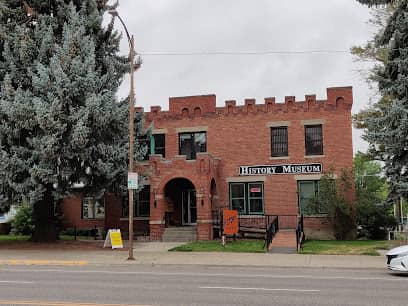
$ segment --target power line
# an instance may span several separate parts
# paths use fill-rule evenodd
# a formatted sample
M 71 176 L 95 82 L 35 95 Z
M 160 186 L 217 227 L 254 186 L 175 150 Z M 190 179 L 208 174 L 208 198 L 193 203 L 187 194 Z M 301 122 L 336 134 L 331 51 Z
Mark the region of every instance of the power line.
M 142 56 L 201 56 L 224 55 L 285 55 L 291 55 L 314 54 L 350 54 L 350 50 L 295 50 L 291 51 L 208 51 L 186 52 L 164 52 L 160 51 L 156 52 L 152 51 L 141 52 L 137 52 L 137 55 Z M 0 70 L 12 70 L 9 68 L 0 68 Z M 28 68 L 14 68 L 17 70 L 24 70 Z
M 138 55 L 143 56 L 197 56 L 218 55 L 286 55 L 309 54 L 325 54 L 346 53 L 350 53 L 350 50 L 309 50 L 277 51 L 268 50 L 266 51 L 208 51 L 186 52 L 148 52 L 150 51 L 142 52 L 138 52 Z

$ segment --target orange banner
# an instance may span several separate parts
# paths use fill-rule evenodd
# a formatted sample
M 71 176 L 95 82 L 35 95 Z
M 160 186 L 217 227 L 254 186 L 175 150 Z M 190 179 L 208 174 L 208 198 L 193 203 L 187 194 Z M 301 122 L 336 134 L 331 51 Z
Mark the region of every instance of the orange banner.
M 239 211 L 235 210 L 224 209 L 223 212 L 223 234 L 226 235 L 230 235 L 237 234 L 238 232 L 238 212 Z

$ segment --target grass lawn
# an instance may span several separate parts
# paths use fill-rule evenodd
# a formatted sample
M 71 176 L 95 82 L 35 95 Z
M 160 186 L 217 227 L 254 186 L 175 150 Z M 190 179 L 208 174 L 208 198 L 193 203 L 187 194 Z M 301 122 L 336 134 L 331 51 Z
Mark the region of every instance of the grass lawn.
M 18 243 L 27 241 L 28 240 L 30 236 L 15 235 L 11 235 L 11 234 L 9 235 L 0 235 L 0 244 Z
M 10 234 L 8 235 L 0 235 L 0 245 L 13 244 L 19 244 L 30 241 L 29 240 L 30 236 L 26 235 L 16 235 Z M 67 241 L 74 240 L 74 236 L 64 235 L 60 235 L 60 240 L 65 241 Z M 86 240 L 92 240 L 95 238 L 91 237 L 85 237 L 77 236 L 77 239 Z
M 371 255 L 376 256 L 380 255 L 376 250 L 383 249 L 389 249 L 398 245 L 399 245 L 398 241 L 376 240 L 359 240 L 347 241 L 325 240 L 307 240 L 304 244 L 302 254 L 344 255 Z
M 239 252 L 262 253 L 267 251 L 263 248 L 264 240 L 240 240 L 232 241 L 228 240 L 224 248 L 219 240 L 214 240 L 212 241 L 199 241 L 193 242 L 178 246 L 174 248 L 170 249 L 170 251 L 198 252 Z

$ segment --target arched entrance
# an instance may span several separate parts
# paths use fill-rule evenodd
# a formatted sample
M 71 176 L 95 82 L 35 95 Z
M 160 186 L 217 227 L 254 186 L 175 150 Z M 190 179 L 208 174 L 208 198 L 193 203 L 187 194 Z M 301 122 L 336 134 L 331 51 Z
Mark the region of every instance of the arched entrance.
M 166 211 L 166 226 L 174 226 L 195 225 L 197 222 L 197 209 L 196 190 L 193 184 L 190 180 L 183 178 L 177 178 L 171 180 L 167 183 L 165 187 Z

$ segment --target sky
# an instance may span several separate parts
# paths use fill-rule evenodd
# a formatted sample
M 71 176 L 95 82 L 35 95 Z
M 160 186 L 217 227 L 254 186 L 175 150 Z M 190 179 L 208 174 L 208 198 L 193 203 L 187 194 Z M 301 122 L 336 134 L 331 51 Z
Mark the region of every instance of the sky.
M 237 100 L 238 105 L 244 104 L 245 98 L 255 98 L 258 103 L 263 103 L 265 97 L 275 97 L 278 102 L 284 101 L 284 96 L 296 96 L 297 100 L 303 100 L 305 94 L 316 94 L 318 99 L 326 99 L 326 87 L 353 86 L 354 102 L 352 113 L 357 112 L 369 104 L 373 94 L 366 83 L 362 71 L 368 68 L 367 64 L 359 63 L 348 51 L 352 46 L 364 44 L 376 30 L 367 22 L 370 16 L 368 8 L 353 0 L 169 0 L 119 0 L 118 11 L 127 26 L 130 33 L 134 35 L 136 51 L 142 56 L 143 64 L 135 75 L 136 104 L 150 111 L 150 106 L 161 105 L 163 110 L 168 110 L 168 97 L 210 94 L 217 94 L 217 106 L 223 106 L 225 100 Z M 366 150 L 367 146 L 360 138 L 362 132 L 353 129 L 353 140 L 354 152 Z M 129 79 L 125 78 L 118 96 L 125 97 L 129 90 Z M 129 47 L 124 35 L 121 44 L 121 53 L 128 53 Z M 342 51 L 309 53 L 323 50 Z M 117 22 L 116 28 L 122 32 L 122 26 Z

